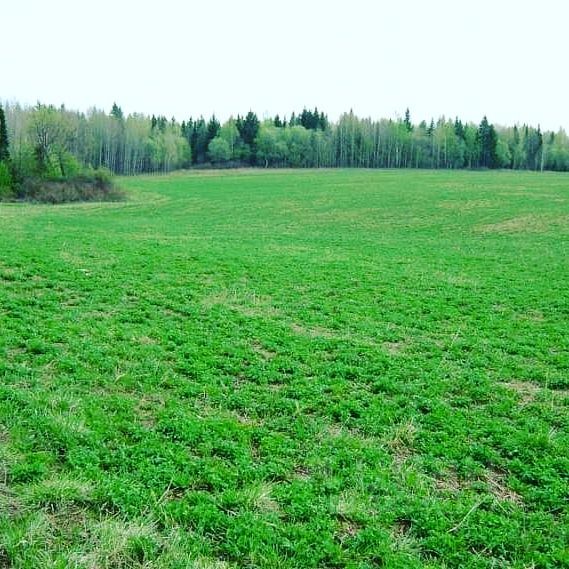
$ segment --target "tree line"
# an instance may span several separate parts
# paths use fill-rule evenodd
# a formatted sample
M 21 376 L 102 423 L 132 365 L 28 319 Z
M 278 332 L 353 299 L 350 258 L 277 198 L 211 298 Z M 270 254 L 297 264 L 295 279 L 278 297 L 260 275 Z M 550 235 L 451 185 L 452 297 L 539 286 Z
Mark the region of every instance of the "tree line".
M 94 108 L 85 113 L 43 104 L 30 107 L 7 103 L 0 107 L 0 187 L 7 187 L 10 177 L 22 178 L 30 173 L 43 178 L 66 178 L 81 170 L 106 168 L 113 173 L 128 175 L 155 172 L 166 172 L 180 168 L 253 166 L 279 168 L 340 167 L 385 168 L 496 168 L 569 171 L 569 138 L 563 130 L 549 133 L 528 125 L 506 127 L 492 125 L 485 116 L 478 124 L 443 117 L 414 124 L 408 109 L 401 118 L 375 120 L 357 117 L 351 110 L 332 123 L 322 111 L 305 109 L 287 118 L 274 117 L 261 120 L 253 111 L 227 119 L 223 124 L 215 117 L 192 117 L 181 122 L 161 116 L 149 116 L 135 113 L 125 116 L 120 106 L 114 104 L 108 113 Z

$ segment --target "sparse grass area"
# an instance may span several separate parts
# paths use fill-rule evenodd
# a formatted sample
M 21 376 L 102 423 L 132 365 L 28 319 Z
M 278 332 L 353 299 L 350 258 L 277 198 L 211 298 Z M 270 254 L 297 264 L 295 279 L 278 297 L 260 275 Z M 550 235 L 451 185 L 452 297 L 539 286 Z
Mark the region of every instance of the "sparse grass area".
M 569 348 L 569 180 L 568 176 L 496 172 L 242 171 L 182 174 L 121 180 L 131 197 L 126 203 L 38 206 L 0 203 L 0 567 L 165 568 L 229 569 L 234 568 L 567 568 Z

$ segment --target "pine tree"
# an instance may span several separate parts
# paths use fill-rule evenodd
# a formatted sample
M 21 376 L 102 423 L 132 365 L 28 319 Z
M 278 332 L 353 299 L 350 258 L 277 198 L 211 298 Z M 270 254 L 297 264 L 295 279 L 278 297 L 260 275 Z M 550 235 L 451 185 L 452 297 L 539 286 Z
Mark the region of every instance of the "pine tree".
M 208 142 L 208 128 L 204 118 L 202 117 L 194 121 L 190 138 L 190 143 L 193 163 L 201 163 L 205 162 Z
M 5 114 L 1 105 L 0 108 L 0 161 L 8 161 L 10 156 L 9 151 L 9 142 L 6 123 Z
M 524 167 L 537 170 L 539 168 L 539 164 L 541 160 L 541 154 L 543 143 L 543 138 L 539 125 L 537 129 L 525 126 L 524 131 L 524 140 L 523 145 L 526 157 L 526 163 Z
M 221 126 L 214 114 L 209 121 L 207 125 L 207 143 L 214 139 L 218 134 Z
M 165 116 L 159 116 L 157 120 L 157 123 L 158 129 L 161 133 L 165 133 L 168 123 L 168 121 Z
M 305 128 L 310 128 L 309 126 L 311 122 L 312 114 L 312 113 L 305 108 L 304 108 L 299 117 L 299 124 Z
M 256 145 L 255 141 L 260 128 L 260 122 L 256 114 L 251 111 L 249 111 L 244 119 L 239 116 L 237 117 L 236 126 L 239 132 L 241 138 L 249 150 L 248 162 L 252 165 L 254 165 L 256 161 Z
M 497 167 L 498 163 L 496 148 L 497 146 L 497 135 L 493 125 L 489 123 L 486 116 L 484 116 L 480 124 L 478 131 L 478 139 L 480 150 L 480 167 L 493 168 Z
M 243 121 L 238 122 L 237 127 L 244 142 L 249 145 L 253 145 L 259 131 L 260 125 L 257 115 L 250 110 Z
M 194 121 L 192 117 L 190 117 L 185 126 L 185 131 L 184 136 L 189 145 L 191 146 L 191 143 L 194 125 Z
M 124 119 L 124 117 L 122 109 L 115 103 L 113 103 L 110 115 L 117 119 L 122 120 Z
M 410 112 L 409 108 L 407 108 L 405 113 L 404 124 L 407 132 L 409 133 L 413 131 L 413 127 L 410 116 Z
M 465 132 L 464 127 L 461 121 L 457 117 L 455 120 L 454 127 L 455 135 L 460 139 L 464 140 L 465 136 Z

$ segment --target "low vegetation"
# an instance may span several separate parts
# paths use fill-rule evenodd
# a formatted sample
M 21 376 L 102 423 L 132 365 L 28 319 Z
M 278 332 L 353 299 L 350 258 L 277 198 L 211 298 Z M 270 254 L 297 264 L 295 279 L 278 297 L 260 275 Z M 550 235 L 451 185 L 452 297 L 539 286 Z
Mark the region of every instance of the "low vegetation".
M 115 568 L 469 568 L 555 568 L 568 566 L 569 370 L 567 251 L 569 236 L 569 197 L 565 175 L 508 172 L 288 171 L 238 170 L 123 179 L 129 201 L 104 204 L 72 204 L 61 208 L 15 203 L 0 206 L 0 566 L 33 569 L 40 567 Z
M 73 202 L 104 201 L 119 201 L 125 198 L 125 192 L 117 188 L 109 173 L 99 170 L 91 172 L 86 171 L 67 177 L 55 177 L 29 176 L 17 180 L 4 194 L 4 200 L 20 200 L 38 203 L 46 203 L 57 204 Z

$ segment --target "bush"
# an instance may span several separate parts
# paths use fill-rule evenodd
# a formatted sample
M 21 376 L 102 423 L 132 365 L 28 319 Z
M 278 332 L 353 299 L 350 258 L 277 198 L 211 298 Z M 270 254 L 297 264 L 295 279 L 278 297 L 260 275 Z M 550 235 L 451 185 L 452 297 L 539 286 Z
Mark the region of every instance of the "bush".
M 116 187 L 108 170 L 85 170 L 74 176 L 67 178 L 56 178 L 44 179 L 36 177 L 29 177 L 22 179 L 18 185 L 16 194 L 18 198 L 28 201 L 57 204 L 70 202 L 91 201 L 119 201 L 125 199 L 125 193 Z

